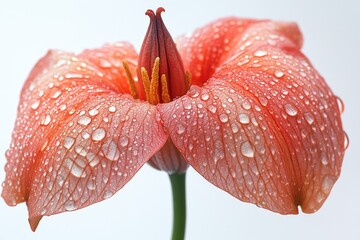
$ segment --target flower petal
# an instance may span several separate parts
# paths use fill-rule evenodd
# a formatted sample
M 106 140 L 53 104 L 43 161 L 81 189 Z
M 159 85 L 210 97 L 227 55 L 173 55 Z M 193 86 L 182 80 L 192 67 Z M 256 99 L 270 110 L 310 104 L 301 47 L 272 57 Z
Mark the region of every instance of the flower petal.
M 228 54 L 215 66 L 211 77 L 203 87 L 193 86 L 187 95 L 167 105 L 160 105 L 161 116 L 173 142 L 178 148 L 190 165 L 209 181 L 239 199 L 282 214 L 297 213 L 297 205 L 301 206 L 303 211 L 309 213 L 316 211 L 321 207 L 330 192 L 333 185 L 339 176 L 344 152 L 344 138 L 337 99 L 324 81 L 299 50 L 301 46 L 302 38 L 299 29 L 293 24 L 270 22 L 261 22 L 250 26 L 236 38 L 238 42 L 233 44 L 234 48 L 228 50 Z
M 26 200 L 29 211 L 29 221 L 34 231 L 42 216 L 75 210 L 103 200 L 111 196 L 128 182 L 145 162 L 166 143 L 167 137 L 157 120 L 155 107 L 139 100 L 134 100 L 130 95 L 118 93 L 124 91 L 122 83 L 125 78 L 121 72 L 106 72 L 98 66 L 95 58 L 90 59 L 66 53 L 52 51 L 37 63 L 23 89 L 11 145 L 6 155 L 8 161 L 5 168 L 7 174 L 3 189 L 2 196 L 9 205 L 15 205 Z M 87 51 L 82 56 L 89 55 Z M 98 51 L 105 52 L 105 48 Z M 111 61 L 110 57 L 105 60 Z

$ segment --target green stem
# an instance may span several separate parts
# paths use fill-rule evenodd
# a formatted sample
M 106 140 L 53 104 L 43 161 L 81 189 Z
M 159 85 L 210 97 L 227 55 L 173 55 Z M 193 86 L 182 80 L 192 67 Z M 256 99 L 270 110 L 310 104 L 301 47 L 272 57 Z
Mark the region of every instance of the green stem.
M 173 221 L 173 227 L 172 240 L 183 240 L 185 235 L 186 215 L 186 203 L 185 182 L 185 178 L 186 174 L 184 173 L 182 174 L 177 174 L 169 175 L 171 183 L 172 188 L 173 202 L 173 210 L 174 214 Z

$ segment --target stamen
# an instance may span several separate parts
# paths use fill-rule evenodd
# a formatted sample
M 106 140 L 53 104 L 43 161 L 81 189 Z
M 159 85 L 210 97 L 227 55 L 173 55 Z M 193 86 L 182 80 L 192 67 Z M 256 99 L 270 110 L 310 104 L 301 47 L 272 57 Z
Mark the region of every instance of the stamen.
M 149 76 L 145 68 L 143 67 L 141 68 L 142 82 L 143 84 L 146 97 L 146 100 L 149 101 L 150 95 L 150 86 L 151 82 L 150 81 Z
M 160 59 L 158 56 L 155 60 L 154 65 L 152 70 L 150 88 L 150 103 L 155 104 L 159 103 L 158 89 L 159 81 L 159 75 Z
M 167 83 L 166 75 L 164 74 L 163 73 L 161 77 L 162 93 L 162 101 L 163 103 L 167 103 L 171 101 L 168 88 Z
M 123 66 L 125 70 L 128 80 L 129 85 L 129 89 L 132 96 L 136 99 L 138 99 L 138 92 L 135 83 L 135 81 L 131 73 L 130 68 L 127 61 L 125 60 L 123 60 Z

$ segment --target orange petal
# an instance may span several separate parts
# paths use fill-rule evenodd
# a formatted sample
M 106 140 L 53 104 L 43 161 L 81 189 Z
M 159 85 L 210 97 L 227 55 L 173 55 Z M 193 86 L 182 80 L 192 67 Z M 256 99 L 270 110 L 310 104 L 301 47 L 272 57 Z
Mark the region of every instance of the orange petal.
M 122 84 L 126 76 L 121 69 L 117 72 L 101 67 L 101 61 L 95 58 L 99 56 L 109 62 L 113 61 L 112 54 L 128 50 L 114 47 L 111 54 L 111 47 L 108 46 L 102 49 L 85 52 L 78 56 L 62 52 L 49 52 L 35 67 L 23 88 L 11 145 L 6 155 L 8 161 L 5 168 L 6 174 L 2 195 L 8 205 L 15 205 L 26 200 L 29 211 L 29 221 L 34 231 L 41 217 L 82 208 L 110 197 L 127 183 L 147 160 L 165 144 L 167 137 L 157 120 L 154 106 L 134 99 L 129 95 L 120 92 L 127 92 Z
M 295 24 L 291 24 L 265 21 L 250 25 L 235 37 L 236 41 L 228 46 L 225 44 L 215 52 L 223 52 L 217 65 L 213 66 L 208 62 L 198 77 L 200 83 L 207 76 L 212 75 L 203 87 L 193 86 L 187 95 L 169 104 L 160 106 L 159 111 L 173 141 L 190 165 L 209 181 L 239 199 L 282 214 L 298 213 L 297 205 L 301 205 L 303 212 L 312 213 L 321 207 L 339 176 L 344 152 L 344 135 L 341 124 L 340 113 L 336 98 L 326 83 L 300 51 L 302 40 L 300 32 Z M 196 46 L 207 48 L 203 41 L 193 44 L 193 40 L 188 40 L 193 48 L 187 49 L 187 53 L 205 51 Z M 184 64 L 188 66 L 197 66 L 196 56 L 188 55 Z M 205 28 L 200 31 L 209 33 L 201 39 L 212 38 L 217 31 Z M 219 28 L 226 32 L 228 28 L 221 23 L 227 24 L 228 20 L 222 20 L 218 22 Z M 203 59 L 211 59 L 211 56 L 205 55 Z M 198 74 L 194 68 L 192 75 Z M 245 21 L 240 19 L 239 25 Z

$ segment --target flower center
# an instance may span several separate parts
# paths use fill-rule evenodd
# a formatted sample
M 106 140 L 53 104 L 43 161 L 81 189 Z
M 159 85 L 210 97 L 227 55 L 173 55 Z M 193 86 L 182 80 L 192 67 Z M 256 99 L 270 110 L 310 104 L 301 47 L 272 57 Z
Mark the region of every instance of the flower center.
M 165 103 L 169 102 L 174 99 L 183 95 L 187 92 L 190 86 L 190 74 L 185 72 L 181 57 L 171 36 L 164 24 L 160 14 L 165 11 L 162 7 L 157 9 L 156 14 L 151 10 L 147 10 L 145 14 L 149 16 L 150 20 L 150 23 L 141 48 L 138 61 L 137 75 L 142 84 L 142 89 L 137 89 L 128 65 L 124 60 L 124 67 L 128 76 L 131 94 L 134 98 L 138 98 L 138 96 L 145 96 L 145 100 L 152 104 Z M 139 94 L 139 91 L 143 92 L 145 94 Z

